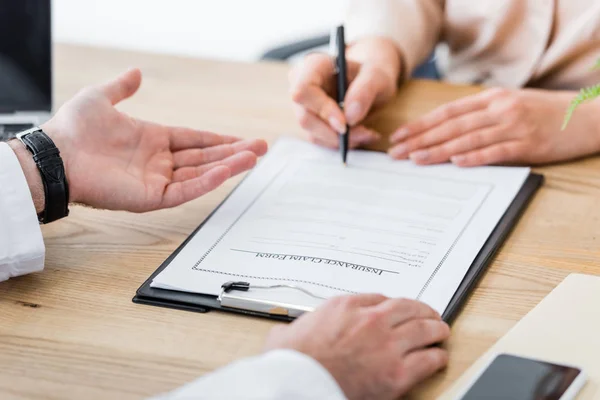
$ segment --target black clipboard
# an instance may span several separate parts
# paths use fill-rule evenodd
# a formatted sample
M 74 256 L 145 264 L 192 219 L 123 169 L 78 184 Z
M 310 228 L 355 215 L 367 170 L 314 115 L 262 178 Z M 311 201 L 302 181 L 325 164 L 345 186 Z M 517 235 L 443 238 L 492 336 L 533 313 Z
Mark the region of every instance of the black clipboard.
M 454 320 L 476 285 L 482 277 L 498 251 L 516 224 L 537 191 L 543 184 L 544 176 L 536 174 L 530 174 L 520 190 L 478 254 L 460 284 L 442 316 L 443 320 L 450 323 Z M 177 255 L 212 216 L 227 200 L 229 195 L 184 242 L 163 263 L 140 287 L 133 299 L 133 303 L 150 305 L 203 313 L 213 310 L 229 311 L 257 317 L 263 317 L 281 321 L 293 321 L 291 317 L 258 312 L 250 310 L 226 308 L 222 307 L 216 296 L 182 292 L 156 288 L 149 286 L 153 280 L 162 270 L 166 268 Z

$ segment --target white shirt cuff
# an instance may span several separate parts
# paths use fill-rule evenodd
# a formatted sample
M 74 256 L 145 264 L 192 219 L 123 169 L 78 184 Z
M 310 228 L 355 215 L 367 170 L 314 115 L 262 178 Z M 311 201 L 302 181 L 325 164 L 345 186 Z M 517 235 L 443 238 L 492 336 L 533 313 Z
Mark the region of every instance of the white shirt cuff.
M 275 350 L 260 356 L 239 361 L 195 381 L 175 391 L 159 398 L 163 400 L 204 399 L 259 399 L 263 400 L 272 399 L 283 399 L 296 400 L 307 399 L 342 400 L 346 398 L 337 383 L 326 369 L 319 363 L 307 355 L 291 350 Z
M 45 252 L 44 243 L 35 208 L 28 185 L 20 164 L 13 150 L 5 143 L 0 143 L 0 281 L 6 280 L 10 278 L 43 270 Z

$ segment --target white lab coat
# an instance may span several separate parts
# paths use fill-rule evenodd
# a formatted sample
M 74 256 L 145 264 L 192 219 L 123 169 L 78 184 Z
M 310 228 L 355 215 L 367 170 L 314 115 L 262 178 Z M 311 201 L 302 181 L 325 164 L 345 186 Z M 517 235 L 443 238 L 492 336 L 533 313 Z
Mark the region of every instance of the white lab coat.
M 346 398 L 334 379 L 324 367 L 312 358 L 301 353 L 290 350 L 277 350 L 255 357 L 242 360 L 205 376 L 175 391 L 156 397 L 157 400 L 212 399 L 316 399 L 333 400 Z M 0 143 L 0 282 L 18 276 L 40 271 L 44 268 L 45 249 L 34 206 L 24 174 L 12 149 L 4 143 Z

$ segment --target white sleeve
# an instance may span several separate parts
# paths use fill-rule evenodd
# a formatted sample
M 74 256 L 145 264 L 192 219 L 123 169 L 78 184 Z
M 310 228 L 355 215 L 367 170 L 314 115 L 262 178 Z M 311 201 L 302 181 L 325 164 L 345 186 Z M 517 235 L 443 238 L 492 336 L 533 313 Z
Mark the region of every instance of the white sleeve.
M 247 400 L 273 400 L 277 399 L 296 400 L 310 399 L 331 400 L 342 400 L 347 399 L 334 379 L 322 365 L 310 357 L 301 353 L 290 350 L 277 350 L 252 358 L 239 361 L 203 377 L 175 391 L 157 398 L 153 400 L 189 400 L 193 399 L 204 400 L 236 399 Z
M 0 282 L 10 278 L 43 270 L 45 251 L 43 240 L 31 194 L 25 177 L 18 160 L 12 149 L 5 143 L 0 143 Z

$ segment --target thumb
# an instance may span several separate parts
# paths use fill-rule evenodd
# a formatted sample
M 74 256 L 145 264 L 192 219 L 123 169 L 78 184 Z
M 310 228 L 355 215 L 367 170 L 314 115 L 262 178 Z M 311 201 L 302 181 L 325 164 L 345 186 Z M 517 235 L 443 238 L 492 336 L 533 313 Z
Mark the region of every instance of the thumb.
M 395 82 L 382 70 L 376 67 L 363 66 L 356 77 L 349 86 L 345 101 L 345 113 L 348 124 L 354 126 L 360 123 L 367 115 L 374 103 L 391 98 L 396 89 Z
M 100 86 L 100 89 L 113 105 L 114 105 L 130 97 L 137 92 L 141 84 L 142 77 L 140 69 L 135 68 L 129 70 L 118 77 Z

